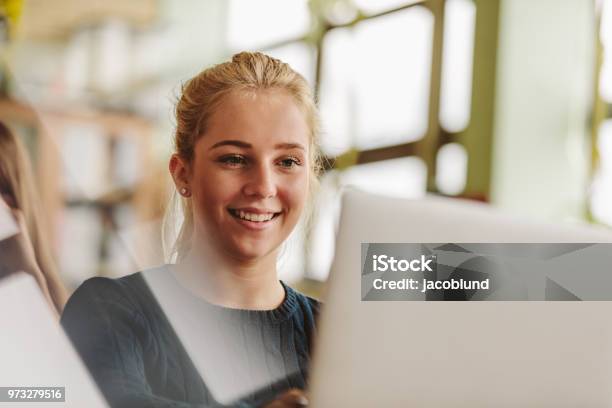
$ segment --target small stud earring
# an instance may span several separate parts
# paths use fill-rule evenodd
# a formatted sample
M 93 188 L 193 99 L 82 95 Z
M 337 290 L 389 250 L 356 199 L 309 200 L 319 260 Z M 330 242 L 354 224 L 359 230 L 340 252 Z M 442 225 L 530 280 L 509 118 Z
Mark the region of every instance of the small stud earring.
M 179 191 L 181 195 L 188 197 L 190 195 L 187 188 L 184 187 L 179 190 Z

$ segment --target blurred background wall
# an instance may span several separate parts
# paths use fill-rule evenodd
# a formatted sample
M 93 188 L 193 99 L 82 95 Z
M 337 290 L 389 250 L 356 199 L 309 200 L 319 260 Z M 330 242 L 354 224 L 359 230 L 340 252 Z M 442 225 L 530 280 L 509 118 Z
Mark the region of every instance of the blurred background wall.
M 0 0 L 0 116 L 27 142 L 38 177 L 40 196 L 53 227 L 54 243 L 63 276 L 71 288 L 93 275 L 119 276 L 163 262 L 159 224 L 172 189 L 166 168 L 172 145 L 174 105 L 183 82 L 207 66 L 224 60 L 239 50 L 261 50 L 286 61 L 305 76 L 318 96 L 323 123 L 322 147 L 329 164 L 323 179 L 314 224 L 296 229 L 278 267 L 284 280 L 306 283 L 326 280 L 333 251 L 333 233 L 338 211 L 338 188 L 351 183 L 370 191 L 402 197 L 423 197 L 427 192 L 484 201 L 513 212 L 547 220 L 568 220 L 612 224 L 612 91 L 612 0 L 197 0 L 54 0 Z

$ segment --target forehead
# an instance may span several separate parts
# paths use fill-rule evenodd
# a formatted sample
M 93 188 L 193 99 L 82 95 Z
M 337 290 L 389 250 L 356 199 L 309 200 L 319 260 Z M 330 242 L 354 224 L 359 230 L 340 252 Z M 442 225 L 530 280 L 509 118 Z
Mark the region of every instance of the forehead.
M 223 139 L 236 139 L 259 144 L 286 142 L 291 143 L 300 143 L 307 147 L 309 136 L 309 131 L 306 117 L 293 98 L 287 91 L 275 89 L 271 90 L 243 91 L 234 91 L 224 96 L 220 104 L 210 118 L 206 131 L 201 140 L 205 145 L 211 145 Z

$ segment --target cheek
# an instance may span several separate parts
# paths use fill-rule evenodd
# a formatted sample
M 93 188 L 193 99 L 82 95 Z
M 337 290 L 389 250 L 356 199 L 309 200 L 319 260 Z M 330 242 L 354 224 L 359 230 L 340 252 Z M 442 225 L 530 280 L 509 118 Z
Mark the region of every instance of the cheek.
M 309 182 L 308 174 L 305 173 L 289 181 L 286 185 L 285 189 L 287 200 L 294 212 L 301 212 L 305 205 L 307 200 L 309 188 L 308 180 Z
M 231 179 L 220 179 L 218 173 L 213 171 L 201 171 L 195 173 L 192 182 L 193 195 L 192 199 L 194 208 L 197 212 L 212 214 L 216 214 L 225 202 L 230 201 L 235 194 L 237 188 Z

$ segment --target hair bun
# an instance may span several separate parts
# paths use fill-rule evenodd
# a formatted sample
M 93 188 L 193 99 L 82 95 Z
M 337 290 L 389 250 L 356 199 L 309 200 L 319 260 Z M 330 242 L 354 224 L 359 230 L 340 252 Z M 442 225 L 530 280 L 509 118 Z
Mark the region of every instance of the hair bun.
M 238 53 L 237 53 L 232 56 L 232 63 L 238 63 L 238 64 L 250 61 L 259 58 L 263 59 L 266 58 L 270 59 L 270 57 L 268 57 L 259 52 L 253 52 L 243 51 Z
M 239 52 L 241 53 L 234 54 L 232 57 L 232 63 L 240 63 L 241 60 L 245 59 L 246 55 L 245 56 L 246 52 Z

